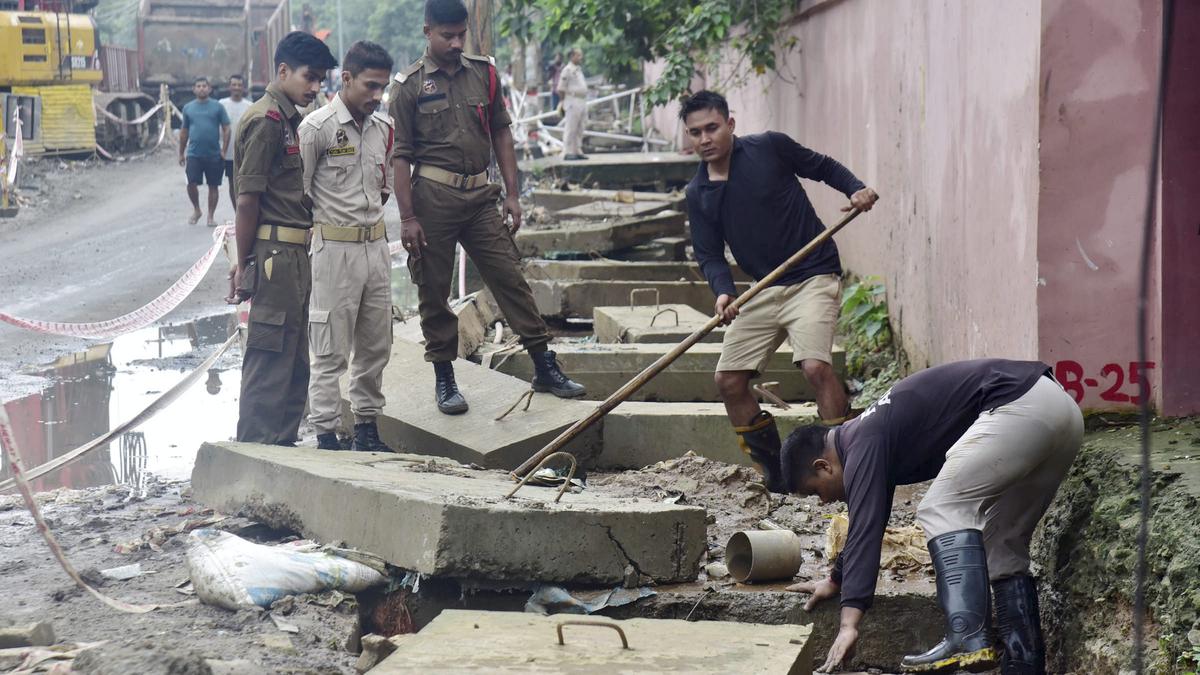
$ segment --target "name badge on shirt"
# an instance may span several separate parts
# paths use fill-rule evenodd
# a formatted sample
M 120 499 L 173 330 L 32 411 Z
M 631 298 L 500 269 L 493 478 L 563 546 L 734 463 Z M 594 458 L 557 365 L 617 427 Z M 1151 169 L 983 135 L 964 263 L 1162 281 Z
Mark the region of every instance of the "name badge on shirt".
M 286 154 L 291 155 L 300 153 L 300 145 L 294 145 L 292 146 L 286 146 L 285 151 L 286 149 Z
M 327 150 L 327 156 L 339 156 L 352 155 L 356 154 L 356 146 L 347 146 L 345 147 L 335 147 Z

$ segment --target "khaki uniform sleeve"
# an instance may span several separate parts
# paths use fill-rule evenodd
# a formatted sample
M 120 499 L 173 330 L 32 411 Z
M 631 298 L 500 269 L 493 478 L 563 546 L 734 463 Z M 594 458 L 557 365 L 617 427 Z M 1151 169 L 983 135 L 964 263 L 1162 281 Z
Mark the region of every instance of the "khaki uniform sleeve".
M 299 134 L 300 142 L 300 150 L 303 173 L 303 189 L 305 194 L 311 196 L 312 181 L 320 158 L 326 149 L 323 129 L 307 122 L 300 124 Z
M 416 87 L 397 82 L 395 85 L 394 94 L 389 104 L 389 110 L 392 120 L 394 132 L 394 142 L 392 152 L 392 158 L 406 159 L 411 162 L 415 151 L 414 129 L 416 102 Z
M 261 115 L 248 119 L 244 119 L 240 125 L 238 161 L 236 187 L 239 193 L 260 193 L 266 190 L 272 168 L 283 149 L 279 123 Z
M 490 103 L 490 131 L 494 132 L 500 129 L 511 125 L 512 121 L 507 108 L 507 104 L 499 78 L 494 66 L 488 66 L 490 72 L 485 76 L 489 78 L 495 75 L 496 79 L 496 89 L 494 98 Z
M 386 157 L 384 163 L 384 185 L 382 191 L 385 194 L 391 194 L 393 191 L 395 172 L 391 161 L 391 157 Z M 385 143 L 388 138 L 392 139 L 393 149 L 392 155 L 394 156 L 395 141 L 394 122 L 385 124 L 383 131 L 385 138 Z

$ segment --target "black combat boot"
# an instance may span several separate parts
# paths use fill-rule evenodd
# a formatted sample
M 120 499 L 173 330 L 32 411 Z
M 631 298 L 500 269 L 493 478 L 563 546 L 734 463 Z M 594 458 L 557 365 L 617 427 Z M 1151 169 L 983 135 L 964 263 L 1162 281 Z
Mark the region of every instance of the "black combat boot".
M 734 431 L 739 435 L 739 443 L 744 453 L 750 456 L 756 468 L 764 477 L 764 483 L 770 492 L 785 494 L 789 493 L 782 471 L 780 458 L 781 448 L 781 440 L 775 420 L 769 412 L 761 411 L 745 426 L 735 426 Z
M 464 397 L 459 391 L 455 381 L 452 362 L 433 362 L 436 377 L 435 394 L 439 411 L 445 414 L 455 415 L 464 413 L 468 411 L 468 405 Z
M 560 398 L 577 398 L 586 395 L 586 387 L 571 380 L 562 372 L 557 362 L 555 352 L 547 350 L 539 353 L 530 353 L 535 369 L 535 376 L 532 383 L 533 390 L 541 393 L 549 392 Z
M 317 434 L 317 448 L 324 450 L 342 450 L 344 449 L 338 437 L 336 432 L 325 432 Z
M 355 423 L 355 434 L 353 444 L 353 450 L 357 451 L 376 452 L 396 452 L 392 448 L 382 442 L 379 436 L 376 422 L 373 421 L 369 422 Z
M 923 654 L 903 657 L 901 668 L 902 672 L 953 672 L 960 669 L 978 673 L 995 668 L 1000 660 L 991 635 L 991 608 L 986 556 L 981 530 L 969 529 L 947 533 L 934 538 L 928 544 L 935 569 L 938 600 L 945 615 L 946 635 L 939 644 Z
M 1040 624 L 1037 584 L 1033 577 L 1026 575 L 1016 575 L 993 582 L 993 590 L 999 634 L 1004 650 L 1001 660 L 1001 672 L 1005 675 L 1045 675 L 1045 649 Z

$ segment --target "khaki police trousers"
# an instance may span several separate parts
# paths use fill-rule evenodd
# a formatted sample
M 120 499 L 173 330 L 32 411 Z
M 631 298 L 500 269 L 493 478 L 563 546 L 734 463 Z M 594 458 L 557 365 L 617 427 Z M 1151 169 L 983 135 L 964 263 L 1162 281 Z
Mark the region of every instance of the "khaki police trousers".
M 563 99 L 563 104 L 565 115 L 563 138 L 564 144 L 564 154 L 583 154 L 583 137 L 584 127 L 587 115 L 586 98 L 574 96 L 568 96 Z
M 1083 420 L 1079 407 L 1057 382 L 1041 376 L 1031 390 L 1013 402 L 982 413 L 946 454 L 946 461 L 917 510 L 917 518 L 928 539 L 962 529 L 983 530 L 990 579 L 994 580 L 1030 572 L 1029 545 L 1036 527 L 1066 476 L 1082 442 Z
M 526 349 L 535 352 L 551 341 L 546 325 L 539 314 L 530 288 L 521 271 L 519 253 L 497 207 L 501 187 L 493 184 L 471 190 L 462 190 L 417 177 L 413 185 L 414 211 L 423 228 L 427 245 L 422 249 L 420 259 L 410 255 L 408 265 L 412 281 L 418 286 L 419 308 L 422 331 L 426 341 L 426 362 L 452 361 L 458 354 L 458 321 L 448 302 L 455 271 L 454 262 L 456 243 L 461 242 L 495 299 L 508 323 Z
M 285 445 L 295 443 L 304 414 L 309 377 L 308 309 L 311 280 L 311 269 L 307 250 L 304 245 L 258 240 L 253 249 L 256 257 L 257 287 L 251 302 L 246 348 L 243 358 L 237 441 Z
M 390 256 L 386 238 L 361 243 L 324 241 L 318 227 L 314 233 L 312 248 L 312 291 L 309 315 L 309 341 L 311 352 L 311 379 L 309 387 L 309 420 L 319 434 L 336 431 L 341 410 L 340 378 L 349 364 L 350 376 L 348 397 L 357 423 L 374 421 L 386 403 L 382 388 L 383 371 L 389 359 L 392 342 Z

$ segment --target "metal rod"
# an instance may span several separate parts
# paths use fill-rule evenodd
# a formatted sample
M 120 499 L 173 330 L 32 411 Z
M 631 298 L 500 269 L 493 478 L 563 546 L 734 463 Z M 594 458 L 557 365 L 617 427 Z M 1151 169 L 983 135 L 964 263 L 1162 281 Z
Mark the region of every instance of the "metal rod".
M 721 324 L 721 316 L 714 315 L 706 324 L 653 363 L 611 395 L 586 417 L 576 422 L 509 474 L 513 480 L 519 480 L 533 466 L 537 465 L 547 457 L 562 450 L 565 445 L 632 395 L 694 345 Z M 732 302 L 731 307 L 740 308 L 763 290 L 774 284 L 783 274 L 803 260 L 856 217 L 861 212 L 855 207 L 837 224 L 823 232 Z

